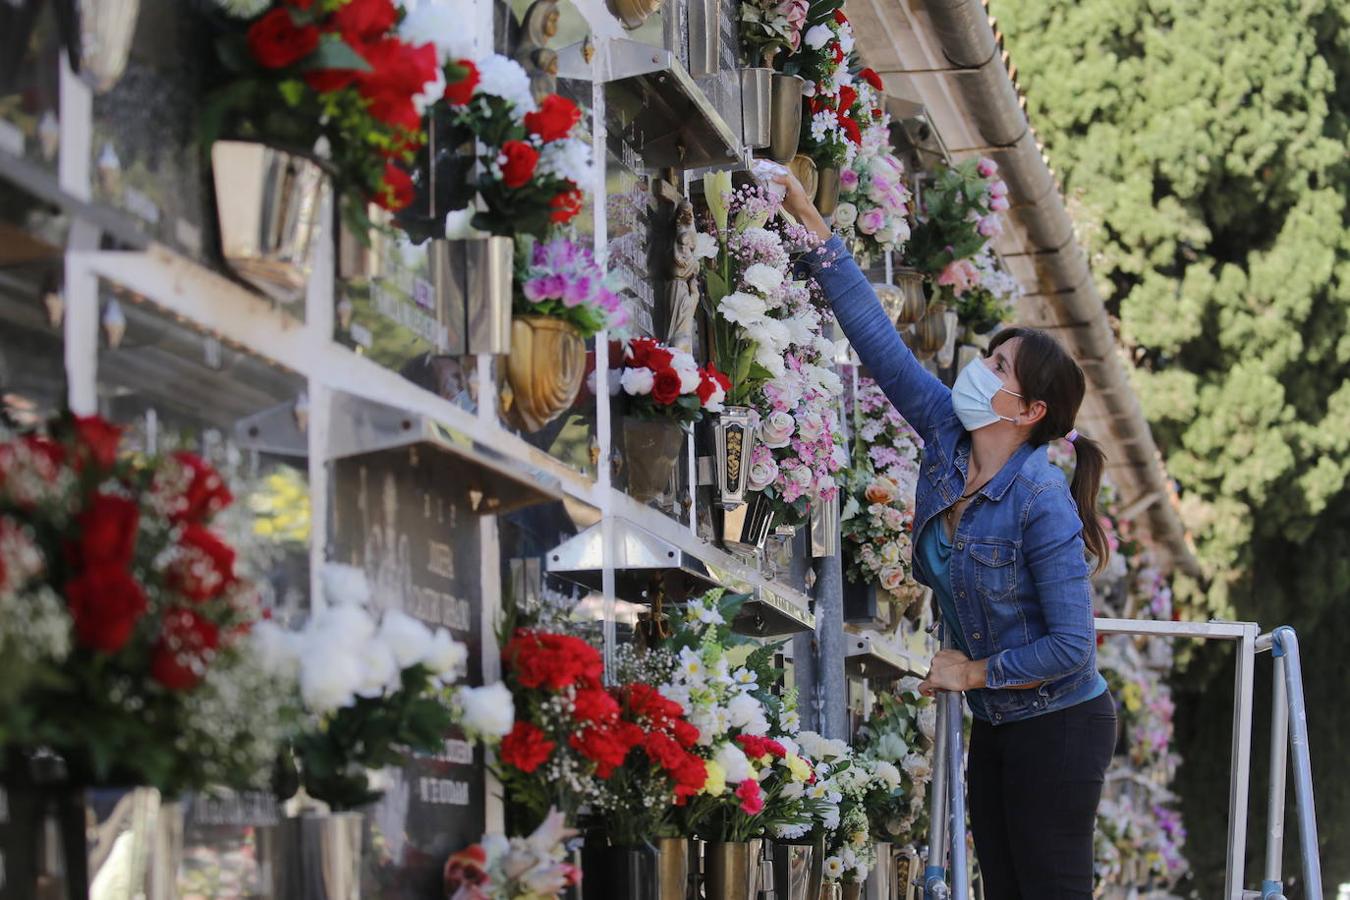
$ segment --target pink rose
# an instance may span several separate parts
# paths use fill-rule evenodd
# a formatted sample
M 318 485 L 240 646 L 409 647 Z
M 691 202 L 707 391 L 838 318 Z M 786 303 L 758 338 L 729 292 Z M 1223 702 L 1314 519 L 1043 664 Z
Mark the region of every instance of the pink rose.
M 873 235 L 885 225 L 885 214 L 880 208 L 871 208 L 859 216 L 857 224 L 858 230 L 864 234 Z
M 1009 207 L 1009 202 L 1006 196 L 992 196 L 990 203 L 990 207 L 991 211 L 996 212 L 1006 211 Z
M 989 192 L 992 197 L 1003 197 L 1007 195 L 1008 189 L 1006 182 L 1001 179 L 992 183 L 989 188 Z
M 977 228 L 981 236 L 988 238 L 992 238 L 997 236 L 1002 233 L 1002 225 L 1000 220 L 997 215 L 990 215 L 980 219 Z
M 839 174 L 841 188 L 846 191 L 852 191 L 858 186 L 859 180 L 859 175 L 853 168 L 843 168 Z
M 937 282 L 940 286 L 949 286 L 953 288 L 953 293 L 959 297 L 979 282 L 979 273 L 972 262 L 968 260 L 957 260 L 949 263 L 939 275 Z
M 980 175 L 985 178 L 992 177 L 998 170 L 997 164 L 991 159 L 986 157 L 980 159 L 977 165 L 977 170 Z

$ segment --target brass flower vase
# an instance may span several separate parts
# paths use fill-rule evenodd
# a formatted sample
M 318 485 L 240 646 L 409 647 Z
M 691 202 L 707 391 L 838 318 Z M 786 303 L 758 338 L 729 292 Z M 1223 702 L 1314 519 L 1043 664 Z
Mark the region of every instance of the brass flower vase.
M 930 305 L 922 319 L 915 323 L 909 343 L 915 354 L 923 359 L 930 358 L 941 350 L 946 343 L 947 331 L 946 305 L 940 302 Z
M 706 900 L 757 900 L 760 886 L 762 839 L 740 842 L 707 842 L 704 851 L 704 886 Z
M 769 147 L 773 137 L 773 89 L 775 74 L 771 68 L 749 68 L 741 70 L 742 121 L 742 141 L 748 149 L 757 150 Z
M 768 157 L 781 164 L 789 163 L 796 155 L 799 147 L 803 110 L 803 93 L 804 81 L 800 76 L 775 73 L 772 78 L 771 99 L 771 132 L 768 147 Z
M 838 167 L 828 166 L 818 168 L 817 191 L 815 197 L 815 205 L 822 216 L 827 217 L 832 216 L 838 207 L 840 191 L 840 171 Z
M 512 320 L 510 353 L 505 362 L 509 396 L 504 396 L 503 413 L 509 423 L 527 432 L 537 431 L 572 407 L 584 380 L 586 364 L 585 342 L 576 327 L 560 319 L 544 316 L 518 316 Z
M 901 267 L 894 270 L 893 275 L 895 287 L 901 294 L 895 319 L 897 325 L 910 325 L 920 320 L 926 311 L 928 303 L 924 290 L 924 276 L 913 268 Z

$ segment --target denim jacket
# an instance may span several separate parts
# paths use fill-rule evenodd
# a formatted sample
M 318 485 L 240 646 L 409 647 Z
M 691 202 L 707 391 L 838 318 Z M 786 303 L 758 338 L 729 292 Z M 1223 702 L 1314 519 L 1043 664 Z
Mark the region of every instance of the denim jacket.
M 1092 595 L 1079 515 L 1062 472 L 1048 460 L 1046 447 L 1023 444 L 967 506 L 952 538 L 951 585 L 962 634 L 975 659 L 987 658 L 987 689 L 982 698 L 995 725 L 1045 714 L 1076 702 L 1073 695 L 1097 677 Z M 924 442 L 913 527 L 914 536 L 963 495 L 972 440 L 954 413 L 950 390 L 920 365 L 902 341 L 839 236 L 808 256 L 807 263 L 834 308 L 837 319 L 872 378 Z M 1044 682 L 1036 689 L 1013 689 L 1009 686 Z

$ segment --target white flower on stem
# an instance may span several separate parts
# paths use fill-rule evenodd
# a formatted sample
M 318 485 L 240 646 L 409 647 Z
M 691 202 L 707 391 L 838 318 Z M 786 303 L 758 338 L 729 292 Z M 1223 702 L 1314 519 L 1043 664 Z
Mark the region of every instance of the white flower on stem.
M 767 305 L 763 298 L 744 292 L 735 292 L 723 298 L 718 307 L 718 311 L 722 318 L 731 323 L 745 326 L 762 321 L 767 311 Z
M 462 712 L 462 725 L 468 732 L 493 739 L 503 737 L 512 730 L 515 715 L 513 699 L 510 691 L 502 681 L 480 687 L 462 687 L 457 693 L 457 700 Z
M 707 677 L 707 669 L 702 659 L 696 651 L 689 647 L 681 648 L 679 656 L 679 671 L 686 681 L 701 682 Z
M 701 259 L 711 259 L 716 258 L 720 250 L 720 246 L 715 236 L 701 232 L 696 232 L 694 252 L 695 257 Z
M 310 648 L 301 662 L 300 675 L 301 696 L 307 708 L 313 712 L 322 715 L 350 705 L 365 676 L 365 669 L 360 660 L 345 653 L 330 654 L 321 648 Z
M 400 669 L 406 669 L 423 661 L 430 652 L 433 636 L 431 630 L 421 622 L 398 610 L 390 610 L 384 615 L 379 632 L 379 638 L 390 648 Z
M 475 92 L 500 97 L 514 106 L 513 113 L 518 117 L 522 117 L 536 108 L 530 86 L 529 76 L 521 65 L 513 60 L 498 54 L 492 54 L 477 62 L 480 80 Z
M 825 858 L 823 870 L 825 879 L 829 881 L 838 881 L 843 875 L 845 868 L 843 861 L 840 856 L 833 855 Z
M 422 661 L 425 666 L 445 682 L 453 681 L 464 674 L 468 658 L 468 650 L 466 645 L 454 639 L 446 629 L 438 629 L 433 635 L 425 657 Z
M 725 742 L 717 747 L 712 760 L 722 767 L 726 774 L 726 781 L 731 784 L 739 783 L 753 777 L 753 767 L 743 751 L 733 743 Z
M 797 710 L 793 709 L 784 712 L 780 717 L 779 723 L 781 730 L 789 734 L 796 734 L 800 729 L 800 715 Z M 793 752 L 796 752 L 796 746 L 794 742 Z
M 634 367 L 625 369 L 620 379 L 620 383 L 624 391 L 631 396 L 644 396 L 650 394 L 654 385 L 654 374 L 651 369 L 644 367 Z
M 727 705 L 727 710 L 732 726 L 752 735 L 760 735 L 767 734 L 769 727 L 762 703 L 751 695 L 743 693 L 731 699 Z
M 435 45 L 439 62 L 442 67 L 449 62 L 464 59 L 471 59 L 475 56 L 472 31 L 463 27 L 463 11 L 453 5 L 422 2 L 416 5 L 405 17 L 399 28 L 400 37 L 406 42 L 416 45 L 431 43 Z
M 858 213 L 858 209 L 854 204 L 847 202 L 843 202 L 838 205 L 835 211 L 834 222 L 838 226 L 846 228 L 850 227 L 857 221 Z
M 778 465 L 771 454 L 765 454 L 752 459 L 747 475 L 750 489 L 756 491 L 761 491 L 775 483 L 778 477 L 779 471 Z
M 743 282 L 763 294 L 768 295 L 775 293 L 781 286 L 783 281 L 783 273 L 763 263 L 756 263 L 747 268 L 743 274 L 742 278 Z
M 392 692 L 397 691 L 401 684 L 401 670 L 398 664 L 393 649 L 381 640 L 371 640 L 362 645 L 359 651 L 358 659 L 364 668 L 364 676 L 356 692 L 360 696 L 370 698 L 382 696 L 386 691 Z

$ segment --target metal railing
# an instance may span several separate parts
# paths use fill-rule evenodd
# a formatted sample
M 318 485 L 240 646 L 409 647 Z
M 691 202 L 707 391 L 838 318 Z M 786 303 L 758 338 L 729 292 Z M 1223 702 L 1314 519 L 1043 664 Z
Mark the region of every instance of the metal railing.
M 1237 645 L 1225 881 L 1224 900 L 1283 900 L 1282 871 L 1286 777 L 1291 751 L 1303 873 L 1303 893 L 1310 898 L 1323 897 L 1308 739 L 1307 720 L 1297 635 L 1289 625 L 1262 635 L 1256 623 L 1211 621 L 1206 623 L 1097 618 L 1094 623 L 1098 634 L 1232 641 Z M 924 900 L 968 899 L 969 877 L 965 854 L 966 842 L 961 697 L 957 692 L 939 692 L 938 721 L 930 812 L 930 854 L 921 882 Z M 1257 653 L 1272 651 L 1274 673 L 1267 848 L 1263 883 L 1260 892 L 1244 889 L 1250 781 L 1254 675 Z

